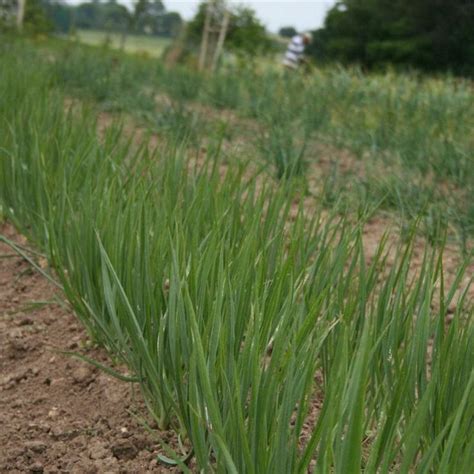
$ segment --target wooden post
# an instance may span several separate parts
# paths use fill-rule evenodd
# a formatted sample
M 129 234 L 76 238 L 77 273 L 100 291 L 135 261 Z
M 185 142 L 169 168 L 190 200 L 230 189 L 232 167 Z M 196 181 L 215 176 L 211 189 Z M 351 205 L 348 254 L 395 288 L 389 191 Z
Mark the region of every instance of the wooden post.
M 204 70 L 206 64 L 206 60 L 208 44 L 209 33 L 210 27 L 212 5 L 210 1 L 207 5 L 205 21 L 202 38 L 201 45 L 199 61 L 198 66 L 200 71 Z
M 226 0 L 208 0 L 202 38 L 198 65 L 200 72 L 208 68 L 212 73 L 216 70 L 220 56 L 221 56 L 231 16 L 230 10 L 226 9 Z M 212 46 L 210 43 L 212 37 Z
M 125 26 L 122 31 L 120 37 L 120 44 L 119 48 L 122 52 L 123 51 L 125 50 L 125 46 L 128 34 L 128 30 L 126 26 Z
M 17 0 L 17 10 L 16 23 L 17 29 L 21 31 L 23 26 L 23 21 L 25 12 L 26 0 Z
M 223 47 L 230 19 L 230 11 L 226 8 L 224 12 L 224 16 L 220 31 L 219 30 L 219 35 L 216 47 L 214 54 L 212 65 L 212 71 L 214 72 L 217 67 L 219 58 L 222 52 Z

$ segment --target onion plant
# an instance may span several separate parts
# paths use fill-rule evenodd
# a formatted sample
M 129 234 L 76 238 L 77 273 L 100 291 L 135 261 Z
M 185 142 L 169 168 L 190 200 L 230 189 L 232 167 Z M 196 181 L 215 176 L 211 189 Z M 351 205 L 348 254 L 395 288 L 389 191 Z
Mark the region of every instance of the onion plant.
M 309 216 L 301 205 L 295 214 L 287 188 L 270 183 L 265 186 L 238 163 L 230 164 L 223 174 L 218 147 L 197 167 L 176 140 L 152 150 L 148 144 L 138 147 L 124 140 L 119 124 L 98 138 L 90 110 L 64 113 L 63 98 L 51 85 L 49 68 L 2 51 L 0 75 L 0 201 L 3 213 L 47 253 L 73 309 L 95 339 L 129 367 L 132 381 L 138 383 L 150 413 L 161 429 L 171 427 L 188 441 L 200 472 L 267 473 L 340 472 L 469 472 L 474 462 L 474 440 L 471 434 L 474 415 L 474 333 L 466 261 L 448 282 L 443 267 L 443 249 L 427 245 L 420 265 L 413 267 L 414 238 L 391 249 L 384 239 L 370 260 L 365 252 L 361 222 L 351 222 L 336 214 L 329 216 L 319 208 Z M 184 460 L 169 448 L 170 455 L 183 471 L 189 470 Z M 446 326 L 446 311 L 455 306 L 452 323 Z

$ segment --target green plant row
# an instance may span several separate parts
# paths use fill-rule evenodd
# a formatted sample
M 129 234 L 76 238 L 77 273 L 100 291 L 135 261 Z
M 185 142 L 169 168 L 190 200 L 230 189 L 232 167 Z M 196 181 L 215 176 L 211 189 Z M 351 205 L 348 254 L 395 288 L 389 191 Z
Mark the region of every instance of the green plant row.
M 383 75 L 366 75 L 357 70 L 337 69 L 322 69 L 305 76 L 295 74 L 284 76 L 280 71 L 268 68 L 259 72 L 251 63 L 247 69 L 241 65 L 227 67 L 214 77 L 207 77 L 183 67 L 164 68 L 162 63 L 72 44 L 58 43 L 59 56 L 55 66 L 55 75 L 59 83 L 85 91 L 97 100 L 114 103 L 119 107 L 146 110 L 154 100 L 143 92 L 152 86 L 154 93 L 163 92 L 178 100 L 203 102 L 218 108 L 233 109 L 246 116 L 254 117 L 271 124 L 276 120 L 284 120 L 290 130 L 292 125 L 314 132 L 321 131 L 331 142 L 350 149 L 357 153 L 375 152 L 381 157 L 386 152 L 400 158 L 410 168 L 433 173 L 441 179 L 451 178 L 461 185 L 471 181 L 474 173 L 472 151 L 473 147 L 474 99 L 471 82 L 448 78 L 433 79 L 390 73 Z
M 171 427 L 193 447 L 191 455 L 199 471 L 244 473 L 363 472 L 468 472 L 474 461 L 474 440 L 470 435 L 474 413 L 473 328 L 467 290 L 463 287 L 465 266 L 461 266 L 451 285 L 444 282 L 442 253 L 428 247 L 416 273 L 411 267 L 413 244 L 399 246 L 392 266 L 385 261 L 388 250 L 383 241 L 369 265 L 364 250 L 361 223 L 353 224 L 317 212 L 311 219 L 301 209 L 290 220 L 291 190 L 286 187 L 260 186 L 243 165 L 230 166 L 222 175 L 219 145 L 208 149 L 205 162 L 198 165 L 175 140 L 156 149 L 124 140 L 120 126 L 111 127 L 99 140 L 94 115 L 86 110 L 64 111 L 64 98 L 51 84 L 51 69 L 46 63 L 3 51 L 0 57 L 0 201 L 3 213 L 47 253 L 70 303 L 92 337 L 128 366 L 133 379 L 137 380 L 151 414 L 162 428 Z M 168 449 L 168 455 L 186 471 L 185 454 Z M 447 307 L 456 306 L 451 324 L 445 325 Z
M 321 177 L 337 200 L 340 207 L 360 201 L 360 195 L 400 214 L 404 223 L 423 214 L 423 233 L 434 242 L 448 229 L 465 250 L 474 231 L 474 208 L 468 198 L 474 191 L 474 114 L 474 97 L 471 82 L 445 77 L 434 79 L 389 73 L 382 75 L 364 75 L 360 71 L 333 68 L 314 71 L 308 76 L 291 75 L 284 77 L 280 71 L 269 68 L 259 71 L 252 66 L 229 66 L 213 77 L 206 77 L 184 67 L 164 68 L 161 62 L 60 41 L 47 43 L 46 48 L 56 58 L 51 64 L 51 78 L 68 93 L 92 99 L 107 110 L 130 111 L 146 119 L 147 126 L 160 134 L 194 146 L 204 138 L 225 132 L 227 140 L 245 141 L 255 149 L 254 155 L 280 179 L 306 175 L 307 167 L 329 157 L 339 167 L 347 167 L 345 157 L 338 152 L 337 147 L 349 151 L 356 166 L 367 169 L 363 176 L 328 172 Z M 219 109 L 232 110 L 235 116 L 229 120 L 213 118 Z M 241 126 L 241 118 L 257 119 L 253 125 Z M 315 143 L 329 144 L 329 149 L 314 147 Z M 333 196 L 325 202 L 334 202 Z

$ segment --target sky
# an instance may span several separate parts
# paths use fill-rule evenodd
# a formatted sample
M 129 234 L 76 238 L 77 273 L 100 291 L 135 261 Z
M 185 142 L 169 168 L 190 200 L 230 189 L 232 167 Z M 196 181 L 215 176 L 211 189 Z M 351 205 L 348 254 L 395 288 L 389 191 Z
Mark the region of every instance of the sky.
M 326 13 L 330 7 L 336 3 L 336 0 L 244 0 L 237 2 L 228 2 L 243 4 L 250 6 L 256 11 L 258 17 L 270 32 L 277 32 L 280 27 L 285 26 L 293 26 L 298 30 L 303 31 L 309 29 L 315 29 L 322 26 Z M 199 0 L 164 0 L 164 4 L 168 10 L 178 11 L 185 19 L 191 18 L 196 11 Z

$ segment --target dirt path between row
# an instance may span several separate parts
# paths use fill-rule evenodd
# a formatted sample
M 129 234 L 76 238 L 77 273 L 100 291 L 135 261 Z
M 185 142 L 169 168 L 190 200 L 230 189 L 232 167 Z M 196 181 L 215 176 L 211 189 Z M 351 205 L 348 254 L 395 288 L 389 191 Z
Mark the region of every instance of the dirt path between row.
M 62 297 L 52 284 L 33 270 L 23 258 L 14 255 L 8 246 L 0 243 L 0 473 L 127 473 L 168 472 L 173 471 L 157 462 L 158 444 L 129 412 L 146 413 L 139 394 L 131 385 L 117 380 L 85 363 L 56 352 L 52 348 L 81 352 L 110 366 L 110 360 L 104 351 L 96 348 L 87 349 L 87 334 L 72 313 L 53 300 Z M 25 240 L 8 224 L 1 224 L 0 233 L 12 240 L 24 244 Z M 172 439 L 172 433 L 160 433 L 164 439 Z M 52 303 L 39 305 L 39 301 Z

